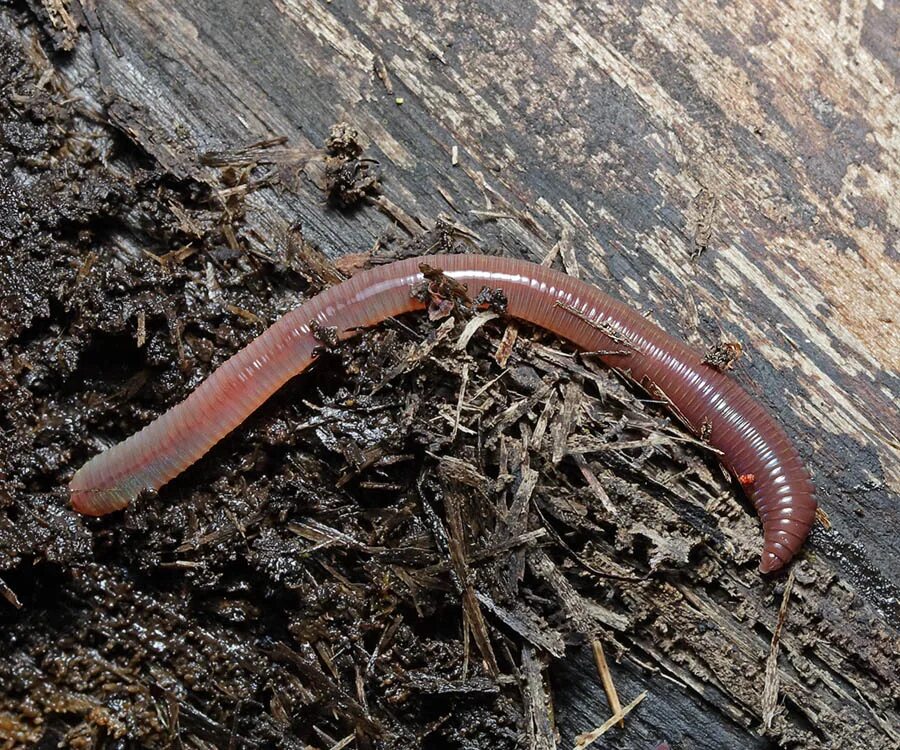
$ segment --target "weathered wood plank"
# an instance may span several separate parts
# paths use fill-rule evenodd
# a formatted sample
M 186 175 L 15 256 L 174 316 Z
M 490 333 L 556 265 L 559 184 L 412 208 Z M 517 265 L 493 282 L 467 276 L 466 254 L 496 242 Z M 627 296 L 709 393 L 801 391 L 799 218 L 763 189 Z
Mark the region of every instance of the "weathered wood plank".
M 584 272 L 701 346 L 727 335 L 745 344 L 737 376 L 784 417 L 815 471 L 825 507 L 835 522 L 834 545 L 864 541 L 865 549 L 847 550 L 847 560 L 859 556 L 881 569 L 898 555 L 890 499 L 900 486 L 895 402 L 900 348 L 895 319 L 900 280 L 896 267 L 898 148 L 889 43 L 865 47 L 891 15 L 889 10 L 742 4 L 724 10 L 704 5 L 615 4 L 575 13 L 567 3 L 446 5 L 377 3 L 358 9 L 320 2 L 257 3 L 251 15 L 241 3 L 155 3 L 105 3 L 99 14 L 118 55 L 105 42 L 82 46 L 71 79 L 96 83 L 95 55 L 111 81 L 108 96 L 139 109 L 113 107 L 138 140 L 174 174 L 202 175 L 198 153 L 283 134 L 299 149 L 318 145 L 333 122 L 347 118 L 363 131 L 386 171 L 388 195 L 427 225 L 448 208 L 439 188 L 452 198 L 459 217 L 504 251 L 538 258 L 564 229 L 571 232 Z M 382 223 L 375 217 L 322 214 L 319 195 L 301 181 L 292 189 L 252 194 L 246 242 L 260 236 L 282 253 L 288 226 L 300 220 L 311 240 L 333 255 L 370 246 Z M 482 227 L 470 211 L 484 206 L 483 180 L 539 223 L 540 237 L 514 221 Z M 383 60 L 394 94 L 373 74 L 376 59 Z M 461 167 L 450 168 L 451 146 L 460 147 Z M 692 261 L 699 241 L 709 248 Z

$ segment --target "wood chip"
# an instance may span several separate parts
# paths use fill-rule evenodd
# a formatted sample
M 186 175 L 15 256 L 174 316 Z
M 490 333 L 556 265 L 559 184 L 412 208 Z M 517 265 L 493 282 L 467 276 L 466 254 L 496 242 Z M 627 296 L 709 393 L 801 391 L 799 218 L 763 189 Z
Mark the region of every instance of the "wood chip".
M 545 403 L 542 411 L 535 425 L 534 432 L 532 433 L 530 446 L 533 451 L 540 451 L 542 447 L 544 437 L 551 418 L 556 410 L 558 399 L 557 393 L 553 392 Z
M 381 82 L 388 94 L 392 95 L 394 91 L 393 85 L 389 75 L 387 67 L 384 60 L 381 55 L 375 55 L 373 62 L 373 70 L 376 76 Z
M 472 578 L 466 557 L 463 522 L 458 493 L 449 488 L 444 494 L 444 502 L 447 521 L 448 543 L 451 560 L 458 580 L 462 588 L 463 610 L 467 628 L 470 630 L 478 647 L 487 670 L 495 678 L 499 676 L 500 670 L 493 649 L 486 624 L 474 587 L 471 582 Z
M 517 421 L 534 407 L 536 404 L 545 400 L 553 388 L 553 384 L 546 384 L 533 393 L 531 396 L 519 400 L 488 422 L 486 427 L 499 432 Z
M 490 311 L 477 312 L 466 324 L 454 347 L 459 351 L 464 350 L 468 345 L 473 335 L 486 323 L 494 319 L 499 317 L 497 313 Z
M 546 581 L 560 601 L 567 617 L 580 632 L 592 635 L 607 627 L 622 632 L 631 627 L 628 617 L 606 608 L 601 603 L 583 597 L 563 573 L 543 550 L 538 549 L 529 551 L 527 559 L 530 570 L 536 577 Z
M 552 266 L 552 265 L 559 253 L 560 247 L 560 241 L 554 244 L 541 261 L 540 265 L 547 267 Z
M 761 710 L 764 728 L 771 731 L 773 721 L 777 713 L 777 703 L 779 687 L 779 679 L 777 667 L 778 649 L 781 634 L 786 618 L 789 601 L 794 582 L 795 573 L 792 567 L 786 582 L 781 604 L 779 610 L 777 623 L 773 633 L 769 654 L 766 661 L 764 686 L 762 694 L 762 705 Z
M 562 231 L 560 239 L 558 243 L 559 251 L 564 267 L 567 273 L 574 278 L 580 279 L 580 267 L 577 260 L 571 238 L 571 231 L 565 226 Z
M 356 738 L 356 734 L 350 734 L 330 747 L 329 750 L 343 750 L 353 743 Z
M 264 326 L 265 322 L 261 317 L 250 311 L 232 304 L 226 303 L 223 304 L 223 308 L 230 313 L 239 317 L 251 323 Z
M 450 437 L 451 442 L 455 441 L 457 435 L 459 430 L 462 408 L 464 401 L 469 378 L 469 364 L 468 362 L 463 365 L 461 380 L 454 417 L 454 422 Z
M 21 609 L 23 605 L 13 590 L 0 578 L 0 593 L 14 608 Z
M 530 750 L 553 750 L 557 749 L 556 734 L 552 721 L 552 708 L 549 696 L 545 690 L 543 672 L 544 666 L 537 658 L 532 648 L 526 646 L 522 651 L 522 669 L 525 678 L 524 697 L 526 706 L 527 726 Z
M 492 482 L 470 462 L 450 456 L 440 456 L 438 460 L 438 472 L 443 479 L 457 482 L 462 485 L 488 492 Z
M 617 516 L 617 511 L 608 494 L 591 469 L 583 455 L 575 454 L 572 457 L 593 494 L 600 502 L 603 507 L 610 516 Z
M 410 236 L 415 237 L 423 233 L 424 229 L 422 225 L 399 205 L 382 195 L 376 196 L 367 196 L 366 200 L 371 204 L 375 206 L 384 214 L 404 229 Z
M 506 367 L 509 359 L 512 354 L 518 335 L 518 325 L 511 323 L 506 326 L 502 337 L 494 353 L 493 357 L 500 367 Z
M 136 342 L 137 348 L 142 348 L 146 341 L 146 312 L 142 309 L 137 312 L 137 321 Z
M 508 511 L 503 518 L 508 534 L 512 537 L 519 536 L 527 530 L 529 513 L 532 495 L 539 479 L 539 473 L 527 464 L 529 454 L 525 453 L 524 461 L 520 468 L 521 478 L 516 489 Z M 511 557 L 506 566 L 507 588 L 510 592 L 517 592 L 519 585 L 524 578 L 525 566 L 525 555 L 523 550 Z
M 562 634 L 548 626 L 547 622 L 537 616 L 535 612 L 519 604 L 513 609 L 509 609 L 500 605 L 485 593 L 480 590 L 477 594 L 478 600 L 486 610 L 512 630 L 534 646 L 557 658 L 563 658 L 565 654 L 565 645 Z
M 551 460 L 554 464 L 558 464 L 566 453 L 568 437 L 575 423 L 575 418 L 582 404 L 584 396 L 583 390 L 580 384 L 570 380 L 565 387 L 563 395 L 563 408 L 551 427 L 552 445 L 552 455 Z

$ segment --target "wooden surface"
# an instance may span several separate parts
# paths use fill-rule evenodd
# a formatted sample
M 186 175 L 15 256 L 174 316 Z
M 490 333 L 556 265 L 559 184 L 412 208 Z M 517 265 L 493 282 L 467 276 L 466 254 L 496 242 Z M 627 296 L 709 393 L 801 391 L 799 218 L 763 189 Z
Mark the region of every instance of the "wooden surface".
M 261 140 L 285 136 L 288 148 L 267 149 L 278 184 L 248 193 L 239 244 L 251 252 L 284 257 L 293 225 L 330 258 L 370 249 L 395 220 L 372 207 L 348 213 L 327 207 L 304 155 L 320 147 L 333 123 L 344 120 L 356 126 L 383 170 L 384 194 L 408 221 L 428 229 L 442 215 L 473 230 L 481 249 L 540 260 L 559 242 L 568 267 L 639 308 L 667 329 L 702 347 L 728 337 L 744 345 L 735 376 L 777 413 L 807 459 L 833 528 L 813 533 L 781 643 L 782 682 L 789 697 L 773 732 L 760 734 L 762 668 L 782 589 L 746 574 L 698 592 L 673 584 L 655 617 L 666 626 L 619 633 L 637 645 L 646 669 L 629 659 L 611 665 L 625 703 L 645 688 L 651 696 L 597 747 L 646 748 L 667 737 L 674 747 L 886 747 L 898 740 L 898 543 L 900 340 L 898 336 L 900 185 L 897 5 L 887 2 L 536 2 L 359 2 L 200 0 L 107 0 L 83 5 L 86 24 L 53 63 L 69 87 L 174 177 L 220 187 L 220 169 L 202 161 L 205 152 L 233 152 Z M 562 747 L 609 715 L 587 649 L 553 666 Z
M 585 278 L 597 281 L 695 344 L 710 344 L 723 335 L 739 340 L 747 350 L 740 378 L 780 414 L 808 457 L 841 542 L 863 544 L 856 554 L 882 570 L 898 553 L 891 496 L 900 489 L 897 453 L 900 346 L 896 320 L 900 281 L 897 265 L 898 175 L 896 63 L 897 15 L 872 3 L 822 8 L 749 3 L 722 8 L 701 4 L 585 4 L 575 13 L 569 3 L 500 4 L 292 3 L 203 3 L 104 2 L 94 44 L 82 43 L 67 74 L 111 106 L 114 119 L 173 174 L 217 180 L 216 170 L 198 166 L 200 152 L 233 149 L 278 135 L 300 150 L 320 146 L 333 123 L 346 119 L 361 130 L 385 170 L 386 194 L 426 227 L 442 212 L 462 222 L 505 252 L 540 259 L 567 230 Z M 349 217 L 323 210 L 320 192 L 302 180 L 283 189 L 250 195 L 245 241 L 284 254 L 289 226 L 301 222 L 305 237 L 331 256 L 369 249 L 386 223 L 375 211 Z M 473 213 L 489 203 L 501 212 L 527 212 L 537 226 L 509 220 L 483 225 Z M 372 72 L 383 60 L 393 95 Z M 459 148 L 460 166 L 451 168 L 452 146 Z M 709 247 L 693 261 L 697 241 Z

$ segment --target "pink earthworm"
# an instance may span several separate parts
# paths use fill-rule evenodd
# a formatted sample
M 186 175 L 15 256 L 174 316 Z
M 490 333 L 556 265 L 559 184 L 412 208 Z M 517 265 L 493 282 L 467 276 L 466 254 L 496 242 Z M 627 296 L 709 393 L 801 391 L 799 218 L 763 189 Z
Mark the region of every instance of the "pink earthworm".
M 100 515 L 124 508 L 144 490 L 157 490 L 203 456 L 291 378 L 305 370 L 314 360 L 321 343 L 316 334 L 321 328 L 334 328 L 339 340 L 351 337 L 357 330 L 427 306 L 412 289 L 423 280 L 422 263 L 440 270 L 446 277 L 470 289 L 499 289 L 505 295 L 508 315 L 547 330 L 587 351 L 595 351 L 605 364 L 630 372 L 632 379 L 657 397 L 662 396 L 679 416 L 719 452 L 721 462 L 739 481 L 763 522 L 764 541 L 760 570 L 765 573 L 780 569 L 801 549 L 814 520 L 817 508 L 811 478 L 794 446 L 774 418 L 731 377 L 703 362 L 702 356 L 627 306 L 589 284 L 549 268 L 520 260 L 499 257 L 462 254 L 406 259 L 364 271 L 297 306 L 221 366 L 190 395 L 135 434 L 90 459 L 70 480 L 71 503 L 79 513 Z

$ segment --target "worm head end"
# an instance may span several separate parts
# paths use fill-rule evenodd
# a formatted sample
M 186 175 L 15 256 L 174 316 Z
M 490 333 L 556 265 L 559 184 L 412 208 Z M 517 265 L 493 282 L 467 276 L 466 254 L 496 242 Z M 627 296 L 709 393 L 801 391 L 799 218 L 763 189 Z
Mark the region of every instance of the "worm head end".
M 763 553 L 759 568 L 761 573 L 768 574 L 778 571 L 784 566 L 784 562 L 773 553 L 767 551 Z
M 115 489 L 81 489 L 76 487 L 74 480 L 70 487 L 70 502 L 72 507 L 76 512 L 89 516 L 100 516 L 123 509 L 129 505 L 129 499 L 123 497 L 121 492 Z

